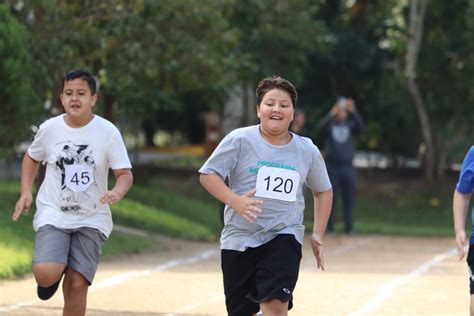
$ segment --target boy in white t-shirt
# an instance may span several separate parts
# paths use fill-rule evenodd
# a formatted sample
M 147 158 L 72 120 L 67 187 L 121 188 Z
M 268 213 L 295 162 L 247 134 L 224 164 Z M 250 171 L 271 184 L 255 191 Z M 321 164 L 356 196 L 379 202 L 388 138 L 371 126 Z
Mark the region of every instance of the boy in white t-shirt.
M 33 226 L 36 232 L 32 270 L 38 284 L 37 291 L 39 298 L 46 300 L 55 294 L 63 275 L 64 315 L 84 315 L 86 310 L 87 292 L 96 272 L 103 244 L 112 232 L 112 218 L 109 205 L 120 201 L 132 186 L 133 178 L 127 151 L 119 131 L 112 123 L 92 113 L 92 108 L 97 100 L 96 81 L 90 73 L 84 70 L 75 70 L 67 73 L 62 80 L 62 92 L 60 96 L 65 113 L 47 120 L 40 127 L 33 142 L 24 156 L 21 171 L 21 195 L 16 205 L 12 218 L 15 222 L 23 212 L 29 209 L 33 201 L 32 186 L 41 162 L 46 165 L 45 178 L 38 192 Z M 113 170 L 116 181 L 114 187 L 109 191 L 107 183 L 109 168 Z
M 221 235 L 221 260 L 227 311 L 229 315 L 242 316 L 255 314 L 260 310 L 266 315 L 286 315 L 293 304 L 293 292 L 298 276 L 304 232 L 303 219 L 303 212 L 305 205 L 303 190 L 304 184 L 312 190 L 314 199 L 314 226 L 311 241 L 317 267 L 324 270 L 323 246 L 322 241 L 332 204 L 332 189 L 322 156 L 317 148 L 309 138 L 303 137 L 289 131 L 289 125 L 293 119 L 297 96 L 296 90 L 290 82 L 280 77 L 270 77 L 261 81 L 257 88 L 257 113 L 261 124 L 234 130 L 223 139 L 211 156 L 199 170 L 201 183 L 210 194 L 225 204 L 224 219 L 225 225 Z M 227 177 L 229 181 L 229 187 L 223 182 Z

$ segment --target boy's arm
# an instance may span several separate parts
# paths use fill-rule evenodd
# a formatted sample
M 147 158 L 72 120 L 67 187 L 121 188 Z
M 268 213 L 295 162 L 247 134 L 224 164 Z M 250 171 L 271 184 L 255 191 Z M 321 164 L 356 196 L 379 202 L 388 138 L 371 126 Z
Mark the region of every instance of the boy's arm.
M 465 194 L 455 190 L 453 198 L 453 209 L 454 227 L 457 246 L 458 255 L 460 260 L 464 257 L 465 253 L 464 248 L 466 244 L 466 239 L 465 224 L 471 193 Z
M 124 197 L 131 187 L 133 183 L 133 177 L 132 173 L 130 169 L 114 169 L 113 171 L 116 181 L 114 187 L 110 191 L 106 191 L 101 198 L 101 203 L 106 203 L 113 204 L 118 202 Z
M 256 191 L 254 190 L 240 196 L 231 190 L 229 188 L 224 182 L 221 177 L 215 174 L 204 174 L 200 173 L 200 182 L 205 189 L 214 197 L 220 201 L 228 205 L 232 208 L 239 214 L 244 217 L 247 221 L 252 222 L 258 217 L 256 213 L 260 213 L 262 211 L 255 205 L 261 204 L 262 200 L 256 200 L 252 199 Z
M 313 192 L 314 206 L 314 219 L 313 232 L 311 238 L 311 243 L 312 249 L 317 261 L 317 267 L 325 270 L 324 264 L 323 245 L 322 239 L 326 229 L 327 224 L 330 214 L 332 206 L 333 198 L 333 193 L 332 189 L 321 192 Z
M 39 168 L 39 162 L 34 160 L 26 153 L 25 154 L 22 161 L 21 172 L 21 182 L 20 197 L 15 206 L 15 209 L 11 219 L 16 222 L 23 211 L 27 212 L 31 206 L 32 202 L 33 202 L 32 187 Z

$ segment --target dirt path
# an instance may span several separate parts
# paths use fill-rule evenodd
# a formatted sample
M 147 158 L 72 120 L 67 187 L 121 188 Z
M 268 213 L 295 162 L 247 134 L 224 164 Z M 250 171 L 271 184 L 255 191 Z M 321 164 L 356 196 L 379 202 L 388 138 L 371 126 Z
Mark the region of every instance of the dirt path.
M 453 250 L 453 240 L 449 238 L 425 238 L 374 236 L 348 236 L 333 235 L 325 238 L 327 272 L 317 271 L 308 240 L 305 244 L 300 276 L 295 292 L 295 306 L 289 315 L 349 315 L 353 316 L 380 315 L 467 315 L 469 302 L 467 268 L 465 263 L 458 261 Z M 90 290 L 87 315 L 151 316 L 160 315 L 226 315 L 225 310 L 219 259 L 219 247 L 217 243 L 188 242 L 165 239 L 166 249 L 152 254 L 129 256 L 102 262 L 95 281 Z M 36 299 L 34 279 L 30 276 L 23 280 L 0 283 L 0 315 L 62 315 L 62 294 L 58 292 L 50 301 L 42 302 Z

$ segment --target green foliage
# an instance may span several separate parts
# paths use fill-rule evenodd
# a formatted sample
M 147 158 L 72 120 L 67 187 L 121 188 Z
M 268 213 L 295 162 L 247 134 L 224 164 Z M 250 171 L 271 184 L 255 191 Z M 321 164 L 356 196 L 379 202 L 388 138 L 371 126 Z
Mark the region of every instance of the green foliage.
M 449 162 L 459 151 L 459 146 L 464 153 L 468 144 L 472 144 L 472 138 L 468 136 L 473 132 L 472 123 L 474 116 L 471 105 L 474 100 L 472 93 L 474 63 L 471 52 L 473 33 L 469 26 L 474 16 L 471 1 L 458 0 L 448 3 L 441 1 L 433 1 L 429 3 L 425 19 L 424 36 L 419 61 L 419 81 L 425 96 L 436 142 L 437 157 L 446 154 Z
M 27 43 L 29 38 L 25 30 L 10 13 L 8 6 L 0 4 L 0 77 L 1 81 L 0 88 L 0 104 L 2 105 L 0 119 L 0 158 L 4 158 L 13 152 L 14 147 L 22 140 L 26 137 L 33 117 L 37 112 L 35 108 L 38 104 L 33 91 L 32 86 L 31 75 L 33 71 L 30 59 L 28 47 Z
M 236 53 L 237 61 L 240 67 L 238 78 L 242 81 L 254 83 L 264 77 L 271 75 L 280 75 L 288 79 L 297 85 L 301 84 L 305 76 L 309 53 L 324 46 L 323 36 L 325 31 L 322 23 L 314 18 L 320 6 L 317 2 L 305 0 L 289 1 L 271 1 L 254 0 L 250 1 L 236 1 L 232 13 L 229 18 L 233 26 L 239 30 L 239 44 Z
M 401 18 L 393 15 L 397 12 L 394 7 L 398 1 L 373 2 L 367 1 L 357 1 L 351 5 L 344 1 L 327 1 L 320 5 L 316 18 L 324 25 L 325 32 L 322 41 L 326 42 L 325 49 L 315 49 L 310 56 L 310 63 L 305 82 L 300 91 L 302 109 L 308 113 L 308 131 L 318 145 L 322 146 L 322 140 L 318 132 L 317 122 L 328 112 L 340 95 L 354 98 L 358 109 L 368 124 L 361 138 L 361 149 L 375 150 L 390 154 L 394 152 L 401 154 L 407 154 L 397 150 L 404 146 L 404 138 L 399 137 L 399 128 L 386 128 L 387 121 L 396 127 L 402 121 L 406 127 L 413 127 L 412 118 L 416 114 L 407 102 L 406 89 L 398 76 L 387 67 L 393 55 L 385 46 L 391 43 L 387 38 L 398 26 L 396 22 Z M 415 130 L 411 129 L 409 131 L 415 140 L 419 139 L 416 125 Z M 410 143 L 409 154 L 413 155 L 413 147 Z
M 369 125 L 360 141 L 362 148 L 379 150 L 390 155 L 415 155 L 421 139 L 416 110 L 407 94 L 402 75 L 408 29 L 409 1 L 392 0 L 382 1 L 313 1 L 309 0 L 279 1 L 194 0 L 134 1 L 116 0 L 103 2 L 38 0 L 17 2 L 2 6 L 1 32 L 10 32 L 0 37 L 0 63 L 9 65 L 0 70 L 0 78 L 9 84 L 0 86 L 0 98 L 10 107 L 1 118 L 3 126 L 26 133 L 41 103 L 31 99 L 31 85 L 42 101 L 51 101 L 56 112 L 62 108 L 58 99 L 60 78 L 67 69 L 83 67 L 91 69 L 99 78 L 103 98 L 97 110 L 111 119 L 121 118 L 120 122 L 134 134 L 144 119 L 160 129 L 184 132 L 191 141 L 201 141 L 203 131 L 200 113 L 210 110 L 219 111 L 226 100 L 228 89 L 237 86 L 252 87 L 264 76 L 279 74 L 294 82 L 299 92 L 299 106 L 308 113 L 308 129 L 318 144 L 316 121 L 331 107 L 338 95 L 352 96 Z M 447 161 L 458 159 L 470 142 L 474 112 L 470 107 L 474 100 L 471 90 L 474 72 L 472 52 L 474 5 L 472 0 L 434 1 L 429 0 L 417 72 L 417 80 L 428 108 L 438 156 L 445 155 Z M 25 136 L 4 131 L 9 145 Z M 5 48 L 5 44 L 25 47 L 21 53 L 14 47 Z M 28 60 L 35 60 L 35 68 L 32 72 Z

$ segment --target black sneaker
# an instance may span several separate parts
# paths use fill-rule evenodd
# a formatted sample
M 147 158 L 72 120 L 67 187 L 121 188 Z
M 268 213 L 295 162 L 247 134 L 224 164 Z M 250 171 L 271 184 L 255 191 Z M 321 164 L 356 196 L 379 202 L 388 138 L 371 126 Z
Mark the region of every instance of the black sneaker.
M 61 279 L 52 285 L 48 287 L 37 286 L 37 293 L 38 297 L 42 300 L 47 300 L 53 296 L 57 290 L 59 286 Z

